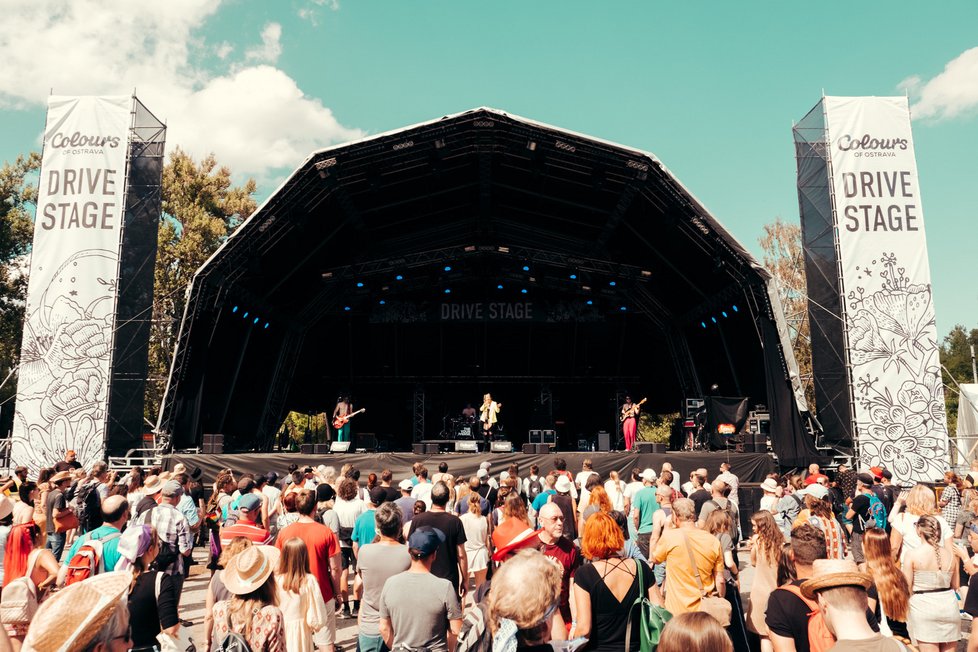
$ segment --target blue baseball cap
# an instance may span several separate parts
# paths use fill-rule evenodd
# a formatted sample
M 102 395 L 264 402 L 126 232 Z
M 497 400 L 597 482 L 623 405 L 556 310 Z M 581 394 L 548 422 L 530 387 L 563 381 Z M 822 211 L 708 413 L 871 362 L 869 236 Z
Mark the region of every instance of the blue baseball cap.
M 445 535 L 441 530 L 428 526 L 421 526 L 409 535 L 408 546 L 411 551 L 417 551 L 420 558 L 428 557 L 431 554 L 445 541 Z
M 238 504 L 238 508 L 250 511 L 254 511 L 260 508 L 262 501 L 256 494 L 246 494 L 239 499 Z

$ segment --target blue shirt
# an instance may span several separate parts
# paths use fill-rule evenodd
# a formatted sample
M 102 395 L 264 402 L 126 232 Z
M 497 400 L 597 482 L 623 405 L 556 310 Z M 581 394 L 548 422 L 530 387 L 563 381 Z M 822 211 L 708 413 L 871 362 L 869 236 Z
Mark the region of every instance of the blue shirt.
M 534 499 L 532 503 L 532 507 L 534 511 L 539 512 L 542 506 L 548 502 L 549 496 L 556 495 L 556 491 L 552 489 L 547 489 L 541 493 Z
M 177 506 L 177 508 L 185 517 L 191 527 L 196 526 L 200 519 L 198 509 L 194 502 L 192 497 L 188 494 L 184 494 Z
M 352 541 L 361 546 L 372 543 L 376 535 L 375 516 L 375 510 L 371 509 L 363 513 L 356 519 L 352 534 Z
M 97 541 L 111 535 L 117 535 L 120 531 L 110 525 L 103 525 L 78 538 L 71 547 L 67 555 L 63 556 L 63 565 L 67 566 L 71 560 L 77 553 L 80 547 L 89 540 L 93 540 Z M 118 552 L 118 545 L 121 537 L 117 536 L 104 544 L 102 550 L 102 560 L 105 571 L 109 572 L 113 571 L 121 556 Z

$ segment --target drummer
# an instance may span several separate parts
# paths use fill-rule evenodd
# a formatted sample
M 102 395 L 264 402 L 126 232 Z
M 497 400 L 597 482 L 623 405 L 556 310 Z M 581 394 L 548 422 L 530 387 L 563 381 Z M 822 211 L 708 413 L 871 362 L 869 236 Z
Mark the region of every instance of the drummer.
M 466 422 L 470 423 L 474 423 L 476 418 L 477 412 L 476 408 L 471 403 L 467 403 L 465 407 L 462 411 L 462 415 Z

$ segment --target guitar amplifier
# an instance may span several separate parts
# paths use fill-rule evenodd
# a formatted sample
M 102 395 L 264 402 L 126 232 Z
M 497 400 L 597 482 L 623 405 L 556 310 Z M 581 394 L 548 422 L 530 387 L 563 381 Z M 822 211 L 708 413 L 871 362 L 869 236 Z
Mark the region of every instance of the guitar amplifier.
M 413 453 L 416 455 L 435 455 L 439 453 L 439 447 L 437 443 L 415 443 L 413 446 Z
M 313 455 L 315 450 L 315 445 L 310 443 L 311 444 L 300 444 L 300 453 L 304 455 Z
M 536 429 L 534 430 L 528 430 L 528 437 L 527 441 L 531 444 L 539 444 L 543 443 L 543 430 Z
M 522 453 L 528 455 L 538 455 L 549 454 L 550 448 L 548 444 L 530 443 L 522 445 Z
M 599 431 L 597 434 L 597 450 L 601 452 L 610 452 L 611 448 L 610 435 L 607 431 Z
M 550 429 L 545 429 L 541 431 L 542 437 L 542 443 L 555 446 L 556 444 L 556 430 Z

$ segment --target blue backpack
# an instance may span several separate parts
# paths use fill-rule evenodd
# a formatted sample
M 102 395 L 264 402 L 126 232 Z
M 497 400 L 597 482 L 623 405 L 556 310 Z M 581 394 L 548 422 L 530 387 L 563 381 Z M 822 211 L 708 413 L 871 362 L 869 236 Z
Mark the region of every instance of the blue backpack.
M 864 521 L 864 529 L 867 522 L 874 521 L 876 528 L 885 529 L 887 520 L 886 508 L 877 496 L 872 492 L 868 494 L 870 502 L 868 513 L 869 515 L 869 520 Z

